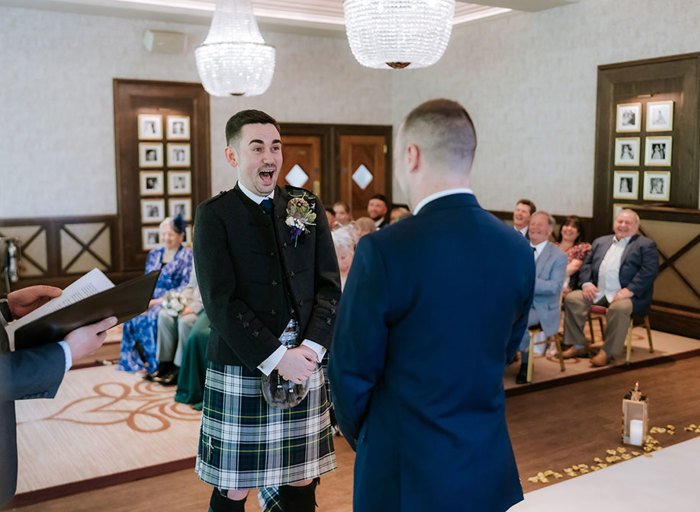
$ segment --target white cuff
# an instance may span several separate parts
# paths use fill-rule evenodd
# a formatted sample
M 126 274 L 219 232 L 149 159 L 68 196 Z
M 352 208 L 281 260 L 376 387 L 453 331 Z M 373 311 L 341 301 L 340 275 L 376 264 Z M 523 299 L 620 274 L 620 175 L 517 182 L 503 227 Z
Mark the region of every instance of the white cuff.
M 280 361 L 288 349 L 283 345 L 279 345 L 281 346 L 277 349 L 257 367 L 261 372 L 267 376 L 273 371 Z
M 72 353 L 70 347 L 66 341 L 60 341 L 59 344 L 64 351 L 65 359 L 65 372 L 68 372 L 72 366 Z
M 305 339 L 302 344 L 312 349 L 317 355 L 317 360 L 320 364 L 326 352 L 326 348 L 319 344 L 309 339 Z

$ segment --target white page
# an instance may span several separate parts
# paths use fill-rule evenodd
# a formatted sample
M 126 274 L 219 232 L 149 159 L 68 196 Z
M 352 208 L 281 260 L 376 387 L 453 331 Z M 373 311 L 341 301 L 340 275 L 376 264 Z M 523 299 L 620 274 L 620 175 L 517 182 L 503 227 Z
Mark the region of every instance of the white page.
M 93 295 L 114 287 L 114 285 L 108 277 L 99 269 L 95 268 L 80 278 L 64 289 L 62 295 L 51 300 L 41 307 L 26 315 L 20 319 L 10 323 L 6 328 L 7 335 L 9 340 L 10 350 L 14 352 L 14 332 L 21 327 L 30 323 L 57 310 L 61 309 Z

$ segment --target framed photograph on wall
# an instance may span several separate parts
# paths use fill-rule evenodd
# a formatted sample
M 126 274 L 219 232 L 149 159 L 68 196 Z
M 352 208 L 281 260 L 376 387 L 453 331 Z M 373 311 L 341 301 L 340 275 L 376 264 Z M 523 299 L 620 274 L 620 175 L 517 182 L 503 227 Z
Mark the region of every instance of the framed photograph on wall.
M 167 145 L 168 154 L 168 158 L 167 162 L 169 167 L 190 167 L 190 144 L 182 143 L 171 143 Z
M 663 137 L 647 137 L 645 141 L 645 165 L 650 166 L 671 166 L 672 136 L 665 136 Z
M 670 201 L 670 171 L 646 171 L 644 174 L 643 200 L 663 201 Z
M 612 227 L 614 228 L 615 221 L 617 217 L 621 210 L 625 208 L 628 208 L 632 205 L 620 203 L 613 203 L 613 209 L 612 207 L 613 212 L 612 219 Z
M 142 223 L 158 223 L 164 220 L 165 216 L 165 199 L 150 199 L 148 200 L 141 200 L 141 215 Z
M 163 138 L 163 131 L 162 116 L 154 114 L 140 114 L 138 117 L 138 138 L 141 140 L 159 140 Z
M 616 132 L 639 132 L 641 127 L 641 103 L 626 103 L 626 104 L 617 104 L 616 127 Z
M 156 144 L 152 143 L 139 143 L 139 166 L 147 168 L 150 167 L 163 167 L 163 144 L 159 143 Z
M 671 131 L 673 128 L 673 111 L 674 101 L 660 101 L 658 102 L 648 102 L 646 105 L 646 131 L 650 132 L 659 131 Z
M 160 227 L 142 227 L 142 249 L 145 251 L 149 251 L 153 249 L 158 248 L 160 244 Z
M 191 194 L 191 171 L 170 171 L 168 174 L 168 195 L 187 195 Z
M 615 150 L 614 161 L 615 165 L 626 166 L 639 166 L 640 137 L 627 137 L 625 138 L 615 138 Z
M 164 179 L 162 171 L 140 171 L 140 195 L 144 196 L 163 195 L 164 191 Z
M 169 140 L 190 140 L 190 120 L 189 116 L 167 116 L 167 129 L 166 133 Z
M 191 221 L 192 214 L 191 207 L 191 201 L 188 197 L 187 199 L 170 199 L 168 203 L 169 205 L 169 217 L 175 217 L 180 213 L 185 221 Z
M 638 187 L 639 171 L 615 171 L 614 173 L 613 194 L 613 198 L 618 199 L 629 199 L 634 200 L 638 199 Z
M 193 243 L 192 236 L 192 228 L 189 224 L 185 229 L 185 233 L 183 239 L 183 243 L 184 243 L 189 246 L 192 246 L 192 241 Z

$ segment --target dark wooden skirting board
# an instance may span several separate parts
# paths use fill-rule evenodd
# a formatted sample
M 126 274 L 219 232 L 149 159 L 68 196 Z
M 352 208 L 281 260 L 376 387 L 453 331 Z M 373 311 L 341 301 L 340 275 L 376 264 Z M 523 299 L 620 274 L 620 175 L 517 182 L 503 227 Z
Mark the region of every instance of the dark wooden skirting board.
M 7 509 L 20 507 L 87 491 L 124 483 L 190 468 L 194 468 L 196 456 L 184 459 L 113 474 L 94 478 L 16 495 L 12 501 L 6 505 Z

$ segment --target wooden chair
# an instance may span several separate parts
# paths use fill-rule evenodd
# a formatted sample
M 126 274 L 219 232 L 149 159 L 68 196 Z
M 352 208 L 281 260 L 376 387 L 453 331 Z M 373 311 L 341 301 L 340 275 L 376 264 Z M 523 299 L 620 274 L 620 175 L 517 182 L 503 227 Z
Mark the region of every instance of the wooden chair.
M 526 382 L 531 383 L 534 366 L 534 353 L 533 349 L 535 345 L 547 344 L 550 339 L 546 339 L 543 341 L 535 342 L 534 339 L 536 334 L 543 331 L 540 324 L 537 324 L 528 328 L 530 335 L 529 352 L 527 373 Z M 557 351 L 557 356 L 560 362 L 561 372 L 565 371 L 565 364 L 562 355 L 561 342 L 558 336 L 553 336 Z
M 605 335 L 604 320 L 607 311 L 607 307 L 594 305 L 589 308 L 588 317 L 588 322 L 591 335 L 591 342 L 595 343 L 595 337 L 593 329 L 593 320 L 598 320 L 602 339 Z M 626 339 L 626 357 L 625 364 L 629 365 L 631 360 L 632 342 L 632 332 L 634 325 L 634 317 L 631 317 Z M 649 345 L 650 353 L 654 352 L 651 330 L 650 326 L 649 315 L 647 314 L 642 317 L 642 324 L 645 326 Z

